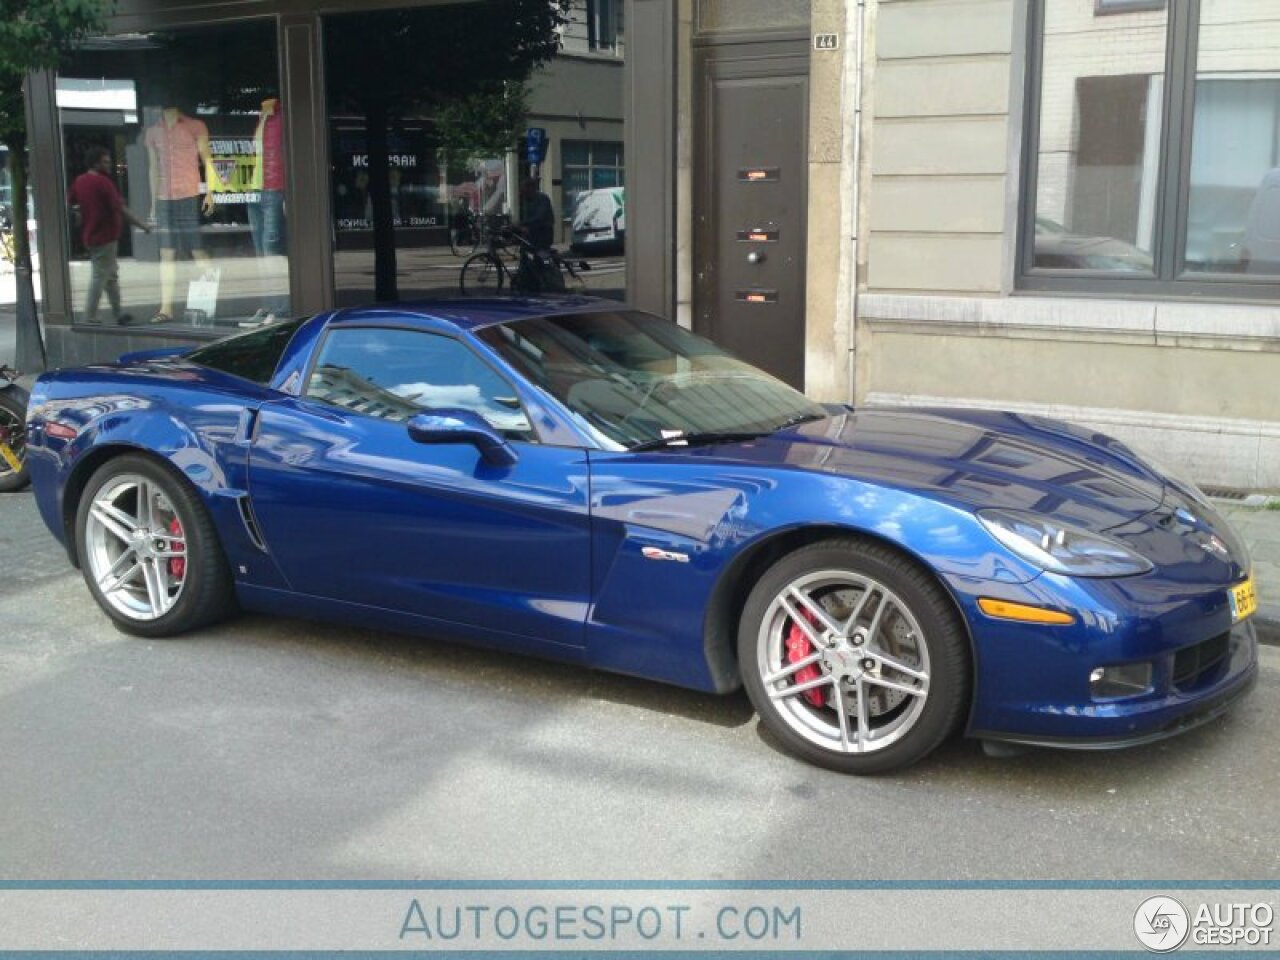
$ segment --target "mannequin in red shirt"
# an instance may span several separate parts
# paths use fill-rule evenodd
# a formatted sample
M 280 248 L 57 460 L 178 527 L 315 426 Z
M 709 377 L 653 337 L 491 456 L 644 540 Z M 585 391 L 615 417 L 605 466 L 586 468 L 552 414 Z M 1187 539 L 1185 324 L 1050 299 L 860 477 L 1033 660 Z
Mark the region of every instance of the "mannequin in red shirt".
M 116 325 L 128 325 L 132 319 L 129 314 L 122 314 L 118 275 L 117 246 L 125 221 L 149 233 L 151 228 L 125 207 L 112 176 L 112 156 L 104 147 L 93 147 L 87 151 L 85 159 L 87 170 L 74 180 L 68 192 L 68 203 L 79 210 L 81 239 L 90 256 L 91 274 L 85 307 L 85 323 L 98 323 L 97 313 L 102 293 L 106 292 Z

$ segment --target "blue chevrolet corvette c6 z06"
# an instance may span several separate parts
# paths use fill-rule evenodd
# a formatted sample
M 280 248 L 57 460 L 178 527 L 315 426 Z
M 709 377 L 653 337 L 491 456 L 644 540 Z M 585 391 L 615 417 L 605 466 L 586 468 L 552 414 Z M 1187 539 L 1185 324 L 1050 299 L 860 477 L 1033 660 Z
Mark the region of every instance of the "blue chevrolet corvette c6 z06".
M 1164 474 L 1111 438 L 1052 420 L 981 410 L 865 409 L 819 404 L 672 323 L 604 301 L 573 299 L 423 302 L 343 310 L 272 325 L 199 348 L 130 354 L 117 363 L 47 373 L 36 382 L 29 407 L 27 457 L 41 513 L 103 610 L 124 632 L 171 637 L 244 608 L 447 637 L 724 694 L 743 685 L 766 727 L 797 756 L 836 770 L 867 774 L 912 764 L 959 730 L 980 739 L 1092 749 L 1148 742 L 1216 718 L 1251 687 L 1257 672 L 1250 561 L 1242 544 L 1194 486 Z

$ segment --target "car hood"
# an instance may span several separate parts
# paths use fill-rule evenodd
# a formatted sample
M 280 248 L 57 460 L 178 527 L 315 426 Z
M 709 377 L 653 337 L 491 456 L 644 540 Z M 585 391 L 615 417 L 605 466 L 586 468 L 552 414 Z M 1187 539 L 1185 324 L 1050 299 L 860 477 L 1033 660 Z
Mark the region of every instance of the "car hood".
M 1062 422 L 1017 414 L 972 410 L 903 409 L 849 411 L 749 442 L 689 452 L 830 473 L 904 490 L 918 492 L 970 509 L 1003 508 L 1051 514 L 1060 520 L 1100 532 L 1128 523 L 1157 509 L 1165 496 L 1165 481 L 1118 441 Z

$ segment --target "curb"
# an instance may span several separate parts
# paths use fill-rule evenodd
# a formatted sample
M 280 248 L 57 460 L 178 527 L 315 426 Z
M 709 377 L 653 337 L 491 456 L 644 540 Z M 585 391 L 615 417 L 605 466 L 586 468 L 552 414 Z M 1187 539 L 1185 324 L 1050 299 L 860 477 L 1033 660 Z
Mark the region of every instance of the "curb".
M 1271 646 L 1280 646 L 1280 606 L 1265 604 L 1261 604 L 1255 622 L 1255 629 L 1257 637 L 1259 643 Z

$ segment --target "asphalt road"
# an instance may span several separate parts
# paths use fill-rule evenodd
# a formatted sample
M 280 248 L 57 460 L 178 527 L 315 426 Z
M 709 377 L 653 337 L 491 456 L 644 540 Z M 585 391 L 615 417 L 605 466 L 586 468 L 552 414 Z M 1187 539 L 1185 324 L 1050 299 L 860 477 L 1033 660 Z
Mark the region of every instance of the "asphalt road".
M 1275 722 L 1280 706 L 1280 648 L 1264 648 L 1262 679 L 1254 695 L 1225 720 L 1161 745 L 1106 755 L 1039 752 L 997 761 L 963 740 L 905 774 L 869 779 L 845 778 L 792 761 L 762 734 L 743 696 L 715 698 L 643 682 L 421 640 L 307 622 L 246 617 L 177 641 L 142 641 L 115 633 L 39 523 L 29 494 L 0 498 L 0 879 L 351 879 L 700 880 L 739 879 L 1275 879 L 1280 865 L 1274 834 L 1280 781 Z

